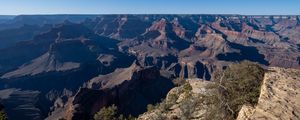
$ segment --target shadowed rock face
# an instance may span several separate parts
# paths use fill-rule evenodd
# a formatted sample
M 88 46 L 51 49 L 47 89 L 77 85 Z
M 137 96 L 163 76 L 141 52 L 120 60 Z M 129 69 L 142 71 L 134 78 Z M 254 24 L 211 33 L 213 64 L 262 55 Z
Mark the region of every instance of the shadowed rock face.
M 164 95 L 155 90 L 153 94 L 146 92 L 135 92 L 148 86 L 150 90 L 157 88 L 156 81 L 151 79 L 154 83 L 145 84 L 136 78 L 132 81 L 132 74 L 142 74 L 137 71 L 147 71 L 150 67 L 152 71 L 156 71 L 154 75 L 158 80 L 167 81 L 178 77 L 185 78 L 201 78 L 209 81 L 217 70 L 222 69 L 231 63 L 246 60 L 257 62 L 266 66 L 274 66 L 296 68 L 300 68 L 300 31 L 299 16 L 289 16 L 285 18 L 280 16 L 247 16 L 225 15 L 110 15 L 88 16 L 72 16 L 65 15 L 61 16 L 17 16 L 15 19 L 0 23 L 0 45 L 4 49 L 0 49 L 0 89 L 13 88 L 40 91 L 39 101 L 44 104 L 44 118 L 58 106 L 65 106 L 67 101 L 73 94 L 66 96 L 64 91 L 70 91 L 77 94 L 79 87 L 90 85 L 88 90 L 95 89 L 96 94 L 110 96 L 117 91 L 126 91 L 130 94 L 142 96 L 140 107 L 133 109 L 134 104 L 128 104 L 127 109 L 119 103 L 113 102 L 102 105 L 119 104 L 125 114 L 138 114 L 145 109 L 145 103 L 156 103 L 156 98 L 151 102 L 150 97 L 158 93 L 160 98 Z M 125 97 L 121 99 L 131 103 L 137 99 Z M 134 60 L 138 63 L 137 67 L 130 66 Z M 90 115 L 96 111 L 84 109 L 92 113 L 83 113 Z M 148 98 L 144 100 L 144 94 L 149 94 Z M 113 89 L 109 93 L 103 89 Z M 89 80 L 98 82 L 92 84 Z M 128 88 L 130 86 L 134 86 L 132 90 Z M 88 91 L 83 93 L 88 96 Z M 63 99 L 65 102 L 57 102 Z
M 238 61 L 249 60 L 251 61 L 261 63 L 259 64 L 269 65 L 268 61 L 266 61 L 264 55 L 260 54 L 256 48 L 254 47 L 244 46 L 239 44 L 233 43 L 228 44 L 234 49 L 236 49 L 240 51 L 238 52 L 228 53 L 224 53 L 217 55 L 217 57 L 219 60 L 232 61 Z
M 10 29 L 0 30 L 0 49 L 6 48 L 11 46 L 20 41 L 25 41 L 30 40 L 35 36 L 43 32 L 45 32 L 51 29 L 52 26 L 50 25 L 39 26 L 35 25 L 28 25 L 24 24 L 26 25 L 19 27 L 21 28 L 14 28 Z
M 41 108 L 40 103 L 38 103 L 38 98 L 39 92 L 37 91 L 23 91 L 19 89 L 8 89 L 4 90 L 0 90 L 0 95 L 1 103 L 5 104 L 5 110 L 10 119 L 25 119 L 40 120 L 44 117 L 42 113 L 43 112 Z
M 82 25 L 70 23 L 65 23 L 54 28 L 48 32 L 35 37 L 33 41 L 27 41 L 20 44 L 24 48 L 12 47 L 17 49 L 8 48 L 10 51 L 3 50 L 5 56 L 3 60 L 3 65 L 11 65 L 16 69 L 6 73 L 1 76 L 1 89 L 8 88 L 19 88 L 29 90 L 34 90 L 39 91 L 41 95 L 35 98 L 42 104 L 43 112 L 40 117 L 42 119 L 47 115 L 56 100 L 64 96 L 63 90 L 69 90 L 72 92 L 76 92 L 81 85 L 85 82 L 99 74 L 106 74 L 111 72 L 115 69 L 121 67 L 128 67 L 134 58 L 123 53 L 117 51 L 117 41 L 109 38 L 93 35 L 93 33 Z M 24 63 L 16 68 L 16 64 L 8 62 L 9 63 L 4 64 L 5 61 L 12 57 L 19 58 L 18 62 L 20 65 L 23 61 Z M 38 51 L 31 51 L 35 48 L 25 44 L 35 45 Z M 26 62 L 22 58 L 34 59 Z M 39 57 L 33 58 L 29 55 L 37 56 L 35 55 L 40 55 Z M 25 56 L 24 52 L 28 52 L 29 56 Z M 17 100 L 15 104 L 21 104 Z M 76 32 L 71 32 L 73 28 Z M 5 66 L 2 69 L 7 69 Z
M 145 111 L 148 104 L 152 104 L 160 101 L 173 86 L 172 81 L 168 79 L 161 76 L 159 70 L 154 67 L 147 68 L 143 68 L 138 65 L 135 62 L 131 67 L 123 69 L 117 70 L 110 74 L 94 78 L 89 82 L 90 86 L 88 88 L 105 90 L 113 91 L 116 95 L 113 100 L 116 100 L 116 103 L 122 112 L 126 115 L 132 114 L 133 115 L 137 115 Z M 123 76 L 126 75 L 127 77 Z M 100 108 L 102 107 L 97 107 Z
M 131 67 L 117 70 L 109 74 L 97 77 L 90 80 L 86 88 L 81 88 L 78 92 L 74 97 L 72 101 L 67 104 L 67 108 L 57 108 L 57 110 L 62 109 L 66 109 L 63 118 L 80 119 L 91 119 L 93 116 L 100 108 L 113 104 L 117 105 L 120 112 L 126 115 L 130 114 L 135 116 L 140 114 L 146 111 L 146 106 L 149 104 L 153 104 L 159 102 L 167 93 L 173 86 L 172 81 L 165 78 L 161 76 L 157 68 L 153 67 L 149 68 L 143 68 L 134 63 Z M 51 116 L 54 116 L 59 113 L 55 113 Z

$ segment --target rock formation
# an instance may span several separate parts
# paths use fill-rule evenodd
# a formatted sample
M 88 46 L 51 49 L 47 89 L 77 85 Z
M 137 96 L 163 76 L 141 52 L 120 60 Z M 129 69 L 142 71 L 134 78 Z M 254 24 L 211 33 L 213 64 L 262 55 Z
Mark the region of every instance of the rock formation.
M 300 80 L 299 78 L 300 74 L 300 70 L 291 69 L 275 68 L 270 68 L 268 72 L 265 75 L 264 81 L 261 89 L 261 93 L 257 105 L 253 107 L 245 105 L 242 108 L 237 119 L 240 120 L 248 120 L 263 119 L 267 120 L 282 119 L 286 119 L 295 120 L 300 119 L 300 106 L 299 102 L 300 96 L 300 92 L 298 88 L 300 87 Z
M 237 120 L 253 120 L 262 119 L 266 120 L 283 119 L 288 119 L 295 120 L 300 119 L 299 115 L 300 105 L 298 101 L 300 98 L 299 90 L 298 89 L 300 85 L 300 70 L 271 67 L 265 74 L 263 82 L 261 87 L 260 96 L 257 105 L 253 106 L 249 105 L 244 105 L 239 112 Z M 200 80 L 198 79 L 188 79 L 186 84 L 174 88 L 170 90 L 165 100 L 147 112 L 139 116 L 137 120 L 157 120 L 164 119 L 169 120 L 178 119 L 182 119 L 203 120 L 210 119 L 217 114 L 223 115 L 220 113 L 209 113 L 212 111 L 209 106 L 215 104 L 212 100 L 211 96 L 215 95 L 216 87 L 214 87 L 214 82 Z
M 136 115 L 146 110 L 146 103 L 155 103 L 164 97 L 170 87 L 162 90 L 153 84 L 161 83 L 168 86 L 171 80 L 178 78 L 184 79 L 191 78 L 197 78 L 211 80 L 217 71 L 221 71 L 230 64 L 247 60 L 267 66 L 300 69 L 300 32 L 299 16 L 254 16 L 232 15 L 23 15 L 0 22 L 0 90 L 17 88 L 23 90 L 36 91 L 40 92 L 38 101 L 42 104 L 42 118 L 48 117 L 50 113 L 59 113 L 56 108 L 66 105 L 71 98 L 79 99 L 81 94 L 89 96 L 89 91 L 101 94 L 110 94 L 102 91 L 108 89 L 112 91 L 130 91 L 128 96 L 133 95 L 141 95 L 145 102 L 141 103 L 138 112 L 134 112 L 132 101 L 128 99 L 128 111 L 122 105 L 120 110 L 126 114 L 132 114 Z M 148 76 L 143 76 L 139 78 L 133 78 L 145 73 L 145 71 L 162 81 L 157 81 Z M 154 92 L 145 98 L 144 94 L 148 94 L 148 90 L 136 94 L 136 91 L 142 90 L 147 87 Z M 156 81 L 152 84 L 143 84 L 142 77 Z M 97 109 L 85 110 L 91 113 L 84 113 L 90 117 Z M 149 98 L 158 94 L 158 97 L 153 100 Z M 138 64 L 130 66 L 134 60 Z M 132 85 L 133 89 L 125 88 Z M 76 102 L 80 104 L 81 99 Z

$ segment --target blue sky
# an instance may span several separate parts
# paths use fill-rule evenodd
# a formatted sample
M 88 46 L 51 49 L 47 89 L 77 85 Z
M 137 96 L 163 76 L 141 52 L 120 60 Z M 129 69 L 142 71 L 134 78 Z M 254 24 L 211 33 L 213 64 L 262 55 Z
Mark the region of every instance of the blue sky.
M 0 0 L 0 14 L 3 15 L 35 14 L 233 14 L 256 15 L 272 15 L 276 14 L 287 15 L 300 15 L 300 0 Z

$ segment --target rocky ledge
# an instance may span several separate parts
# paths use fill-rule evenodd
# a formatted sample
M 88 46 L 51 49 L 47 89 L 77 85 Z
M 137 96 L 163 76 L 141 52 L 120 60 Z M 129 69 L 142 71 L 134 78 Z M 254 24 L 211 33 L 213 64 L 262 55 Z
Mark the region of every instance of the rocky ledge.
M 264 79 L 263 84 L 261 88 L 261 93 L 257 105 L 253 107 L 245 105 L 242 108 L 237 119 L 240 120 L 254 120 L 258 119 L 269 120 L 275 120 L 279 119 L 286 120 L 300 120 L 300 102 L 299 104 L 300 96 L 300 70 L 290 69 L 276 68 L 274 67 L 269 69 L 269 72 L 266 73 Z

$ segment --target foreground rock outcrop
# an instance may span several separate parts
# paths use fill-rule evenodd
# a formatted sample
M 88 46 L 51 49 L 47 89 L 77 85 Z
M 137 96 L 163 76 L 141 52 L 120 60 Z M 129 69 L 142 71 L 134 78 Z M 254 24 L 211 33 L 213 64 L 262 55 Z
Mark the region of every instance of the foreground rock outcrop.
M 261 92 L 258 101 L 257 105 L 253 106 L 249 105 L 244 105 L 241 109 L 238 115 L 237 120 L 300 120 L 300 89 L 299 91 L 300 84 L 300 70 L 271 67 L 266 73 L 261 87 Z M 212 106 L 217 106 L 216 102 L 212 101 L 216 99 L 213 98 L 217 90 L 215 86 L 214 82 L 199 80 L 201 79 L 189 79 L 184 85 L 177 87 L 173 88 L 168 94 L 166 99 L 161 103 L 153 107 L 153 106 L 148 107 L 148 112 L 143 114 L 138 117 L 138 120 L 172 120 L 176 119 L 181 120 L 208 120 L 212 119 L 217 118 L 212 116 L 220 116 L 225 115 L 221 112 L 213 112 L 217 110 Z
M 156 106 L 155 106 L 153 110 L 148 106 L 149 111 L 145 113 L 138 117 L 138 120 L 172 120 L 176 119 L 183 120 L 192 120 L 205 119 L 209 113 L 208 111 L 209 107 L 210 98 L 216 90 L 213 86 L 213 82 L 206 81 L 199 79 L 189 79 L 184 85 L 177 87 L 173 88 L 168 94 L 166 98 L 163 102 Z
M 255 107 L 247 106 L 245 104 L 241 110 L 237 119 L 240 120 L 255 120 L 259 119 L 268 120 L 275 120 L 279 119 L 284 120 L 300 120 L 300 101 L 299 103 L 300 97 L 300 70 L 291 69 L 275 68 L 270 68 L 266 74 L 261 89 L 261 93 L 259 98 L 258 103 Z

